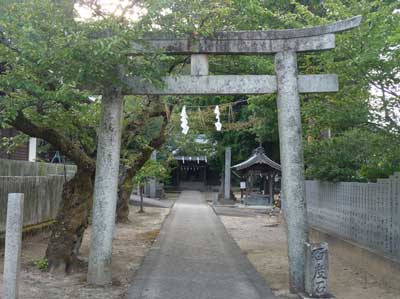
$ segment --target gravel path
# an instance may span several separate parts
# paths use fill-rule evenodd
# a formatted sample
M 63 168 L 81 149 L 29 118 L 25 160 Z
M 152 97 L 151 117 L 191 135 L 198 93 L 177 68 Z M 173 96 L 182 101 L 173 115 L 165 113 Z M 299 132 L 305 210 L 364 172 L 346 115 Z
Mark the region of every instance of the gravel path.
M 145 213 L 137 214 L 137 208 L 131 207 L 131 212 L 129 218 L 131 222 L 126 224 L 117 224 L 113 244 L 112 270 L 113 276 L 113 284 L 106 287 L 94 287 L 86 283 L 86 267 L 76 272 L 66 275 L 54 274 L 40 271 L 35 265 L 36 262 L 44 257 L 48 239 L 48 233 L 42 233 L 32 236 L 27 237 L 23 240 L 22 259 L 20 282 L 19 299 L 120 299 L 125 293 L 135 273 L 159 232 L 159 230 L 165 218 L 169 212 L 169 208 L 161 208 L 145 207 Z M 86 230 L 81 250 L 81 258 L 87 261 L 89 252 L 90 238 L 91 227 Z M 0 275 L 0 292 L 2 289 L 2 275 Z M 0 268 L 3 269 L 3 260 L 0 258 Z

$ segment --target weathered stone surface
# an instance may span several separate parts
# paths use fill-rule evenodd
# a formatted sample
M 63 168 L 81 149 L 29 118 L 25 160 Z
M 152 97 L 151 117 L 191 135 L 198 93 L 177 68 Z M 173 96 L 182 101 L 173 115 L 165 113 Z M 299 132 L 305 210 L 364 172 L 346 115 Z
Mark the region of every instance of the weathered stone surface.
M 305 275 L 305 290 L 307 294 L 311 297 L 316 298 L 322 298 L 329 297 L 329 286 L 328 281 L 329 273 L 328 244 L 325 242 L 321 243 L 305 243 L 306 256 Z
M 185 55 L 194 54 L 268 54 L 291 50 L 298 52 L 333 49 L 335 46 L 335 34 L 325 34 L 320 36 L 301 37 L 288 39 L 240 39 L 236 38 L 230 39 L 204 38 L 194 41 L 186 38 L 169 40 L 162 39 L 158 40 L 143 40 L 140 45 L 137 41 L 132 44 L 134 54 L 150 52 L 161 49 L 164 53 Z
M 6 233 L 3 278 L 3 299 L 18 299 L 18 291 L 20 267 L 21 248 L 22 238 L 23 217 L 24 199 L 24 194 L 18 193 L 11 193 L 8 195 L 7 216 Z
M 245 205 L 249 205 L 250 206 L 254 205 L 259 206 L 271 206 L 272 204 L 272 199 L 267 195 L 251 193 L 252 194 L 247 195 L 244 201 Z
M 212 194 L 213 205 L 217 205 L 219 204 L 218 197 L 218 193 L 216 192 Z
M 208 55 L 202 54 L 194 54 L 192 55 L 191 56 L 191 75 L 194 76 L 204 76 L 208 75 L 209 70 Z
M 360 24 L 362 17 L 360 16 L 357 16 L 344 20 L 343 20 L 330 24 L 312 27 L 308 28 L 275 30 L 255 31 L 254 30 L 248 31 L 221 32 L 217 32 L 214 36 L 219 39 L 267 39 L 271 40 L 280 39 L 289 39 L 294 38 L 315 36 L 345 31 L 356 27 Z
M 156 191 L 157 183 L 156 179 L 153 178 L 149 180 L 149 197 L 154 199 L 155 197 L 156 199 Z M 153 152 L 150 159 L 155 160 L 157 159 L 157 155 L 156 151 L 153 151 Z
M 99 132 L 95 182 L 94 191 L 93 218 L 88 274 L 87 279 L 89 283 L 96 285 L 103 285 L 111 283 L 111 267 L 112 245 L 115 221 L 118 181 L 121 135 L 123 99 L 121 95 L 117 93 L 103 96 L 102 103 L 102 113 Z
M 269 75 L 223 75 L 219 76 L 189 76 L 165 77 L 165 84 L 164 88 L 159 88 L 142 81 L 137 77 L 125 80 L 130 93 L 142 95 L 150 94 L 163 95 L 214 95 L 269 94 L 277 92 L 276 77 Z M 338 80 L 337 75 L 300 75 L 298 79 L 298 88 L 300 93 L 338 92 Z
M 295 52 L 282 52 L 275 55 L 275 70 L 277 78 L 278 94 L 277 100 L 278 112 L 278 121 L 280 145 L 280 155 L 282 176 L 281 183 L 281 194 L 283 211 L 288 228 L 288 242 L 289 272 L 290 289 L 292 293 L 295 293 L 304 291 L 304 277 L 305 255 L 304 245 L 307 240 L 308 232 L 306 213 L 304 166 L 302 143 L 302 131 L 299 94 L 298 90 L 297 57 Z
M 225 150 L 225 166 L 224 185 L 224 198 L 225 200 L 229 200 L 230 199 L 231 185 L 231 149 L 230 147 L 226 147 Z
M 295 52 L 332 49 L 335 45 L 335 40 L 334 33 L 349 30 L 359 25 L 361 21 L 361 16 L 358 16 L 331 24 L 308 28 L 279 30 L 218 32 L 208 38 L 192 39 L 187 37 L 153 36 L 140 41 L 133 44 L 133 52 L 140 53 L 152 51 L 154 48 L 161 49 L 166 53 L 175 54 L 243 54 L 249 54 L 276 53 L 282 51 L 297 51 Z M 144 43 L 146 46 L 140 45 Z

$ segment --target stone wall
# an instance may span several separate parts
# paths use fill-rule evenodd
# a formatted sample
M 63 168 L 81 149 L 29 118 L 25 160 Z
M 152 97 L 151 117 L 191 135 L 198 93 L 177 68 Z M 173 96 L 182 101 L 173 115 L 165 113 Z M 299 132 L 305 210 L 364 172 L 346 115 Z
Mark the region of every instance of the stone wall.
M 63 185 L 66 180 L 72 177 L 76 170 L 76 167 L 72 165 L 66 165 L 65 171 L 66 175 L 64 175 L 64 164 L 37 163 L 24 161 L 4 160 L 0 160 L 0 235 L 3 235 L 5 228 L 6 214 L 8 193 L 25 193 L 24 210 L 24 227 L 36 225 L 50 221 L 55 219 L 61 199 Z
M 387 179 L 382 179 L 375 183 L 341 182 L 337 183 L 314 181 L 306 181 L 306 188 L 308 216 L 309 224 L 315 228 L 360 245 L 370 250 L 387 257 L 395 261 L 400 262 L 400 173 L 397 173 Z

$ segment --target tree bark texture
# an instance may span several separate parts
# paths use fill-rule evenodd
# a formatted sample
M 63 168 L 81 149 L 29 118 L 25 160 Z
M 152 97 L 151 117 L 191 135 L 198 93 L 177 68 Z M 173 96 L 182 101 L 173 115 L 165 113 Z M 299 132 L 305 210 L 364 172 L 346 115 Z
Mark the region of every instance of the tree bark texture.
M 46 127 L 41 127 L 33 123 L 21 111 L 14 121 L 10 124 L 20 131 L 30 136 L 45 140 L 61 151 L 65 155 L 77 165 L 77 172 L 72 179 L 64 183 L 61 203 L 56 217 L 56 221 L 51 230 L 51 235 L 46 252 L 46 256 L 51 270 L 56 271 L 71 271 L 78 261 L 77 256 L 82 239 L 84 231 L 87 227 L 92 202 L 93 184 L 93 180 L 95 169 L 95 163 L 93 159 L 84 152 L 81 148 L 55 129 Z
M 149 146 L 140 153 L 138 159 L 135 160 L 134 164 L 130 167 L 122 170 L 122 175 L 120 176 L 118 192 L 117 209 L 117 222 L 122 223 L 129 222 L 129 200 L 132 193 L 134 187 L 132 181 L 136 174 L 141 168 L 150 158 L 153 151 L 159 149 L 163 144 L 165 139 L 164 134 L 164 127 L 160 137 L 152 141 Z M 157 145 L 154 144 L 157 142 Z
M 163 117 L 163 121 L 159 135 L 153 138 L 147 146 L 142 149 L 133 163 L 127 167 L 123 167 L 120 173 L 119 187 L 118 191 L 117 210 L 116 221 L 122 223 L 129 222 L 129 200 L 134 187 L 132 181 L 136 174 L 146 162 L 150 159 L 151 155 L 154 150 L 159 150 L 165 142 L 166 138 L 166 130 L 169 120 L 169 107 L 164 107 L 161 111 L 157 111 L 158 109 L 153 110 L 149 117 Z M 128 136 L 132 136 L 132 134 L 138 134 L 134 132 L 135 125 L 131 124 L 126 127 L 123 133 L 122 142 L 123 146 L 127 145 Z
M 139 213 L 144 213 L 143 202 L 143 192 L 144 186 L 140 186 L 139 189 L 140 187 L 139 191 L 140 189 L 140 208 Z
M 93 181 L 94 173 L 92 170 L 82 170 L 78 168 L 76 175 L 69 181 L 64 184 L 62 199 L 56 219 L 55 223 L 52 228 L 50 238 L 46 252 L 46 257 L 49 263 L 50 271 L 69 272 L 75 266 L 79 265 L 77 256 L 80 248 L 84 232 L 88 225 L 89 214 L 92 206 Z

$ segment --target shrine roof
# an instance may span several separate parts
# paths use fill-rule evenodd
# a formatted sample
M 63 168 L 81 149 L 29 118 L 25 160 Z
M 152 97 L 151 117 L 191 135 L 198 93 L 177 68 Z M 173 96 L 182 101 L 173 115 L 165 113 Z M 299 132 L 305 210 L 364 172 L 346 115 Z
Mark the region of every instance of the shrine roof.
M 245 161 L 235 165 L 231 167 L 237 170 L 244 170 L 251 167 L 252 166 L 258 164 L 262 164 L 267 165 L 275 169 L 280 171 L 281 170 L 281 166 L 277 163 L 272 160 L 267 156 L 266 155 L 263 148 L 259 147 L 253 151 L 253 155 L 248 159 Z

